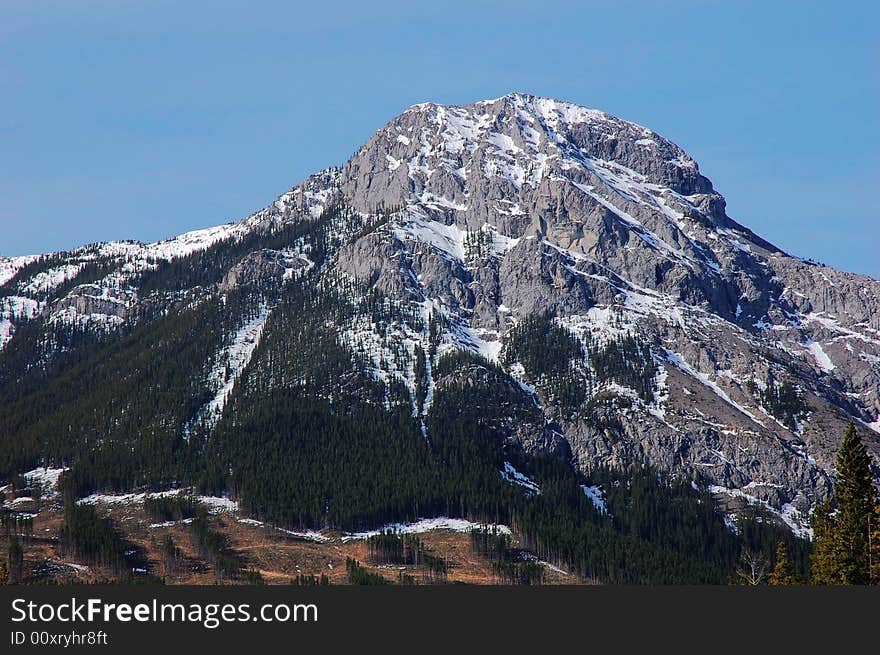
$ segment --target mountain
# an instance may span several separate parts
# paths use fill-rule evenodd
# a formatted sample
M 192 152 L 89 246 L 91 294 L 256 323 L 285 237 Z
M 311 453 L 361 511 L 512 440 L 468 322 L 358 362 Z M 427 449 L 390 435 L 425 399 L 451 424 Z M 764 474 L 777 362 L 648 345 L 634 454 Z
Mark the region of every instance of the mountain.
M 0 259 L 0 476 L 11 476 L 39 465 L 64 466 L 72 493 L 195 485 L 206 492 L 233 494 L 251 514 L 287 525 L 361 527 L 433 514 L 503 514 L 495 485 L 535 497 L 546 458 L 563 463 L 588 491 L 594 477 L 645 465 L 710 494 L 724 514 L 759 510 L 799 535 L 808 534 L 809 510 L 831 492 L 834 456 L 847 424 L 853 422 L 877 462 L 880 449 L 880 282 L 788 255 L 727 216 L 723 199 L 686 151 L 648 129 L 577 104 L 512 93 L 499 99 L 458 106 L 416 104 L 376 132 L 343 166 L 316 173 L 243 221 L 152 244 L 113 241 L 41 256 Z

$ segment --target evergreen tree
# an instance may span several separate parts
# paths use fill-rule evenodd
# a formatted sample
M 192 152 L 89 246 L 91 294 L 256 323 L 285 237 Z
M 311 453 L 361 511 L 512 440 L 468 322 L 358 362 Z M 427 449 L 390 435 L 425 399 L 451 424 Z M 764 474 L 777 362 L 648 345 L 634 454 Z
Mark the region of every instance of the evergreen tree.
M 313 574 L 299 574 L 290 580 L 290 585 L 303 586 L 329 586 L 330 582 L 328 577 L 325 573 L 321 573 L 320 577 Z
M 868 551 L 869 528 L 876 501 L 876 491 L 873 483 L 870 465 L 871 461 L 865 447 L 857 433 L 854 425 L 850 422 L 836 459 L 837 477 L 836 495 L 839 511 L 836 522 L 836 538 L 840 560 L 842 584 L 868 584 L 870 577 Z
M 21 542 L 16 537 L 12 537 L 9 541 L 9 581 L 13 583 L 20 582 L 24 574 L 24 550 L 21 546 Z
M 774 568 L 769 577 L 769 583 L 774 586 L 786 586 L 797 585 L 801 582 L 795 572 L 794 567 L 789 559 L 788 550 L 784 542 L 780 541 L 777 546 L 776 562 Z
M 355 559 L 351 558 L 347 558 L 346 563 L 346 567 L 348 578 L 348 583 L 352 585 L 360 585 L 369 586 L 386 585 L 390 583 L 381 575 L 370 571 L 364 567 Z
M 133 563 L 127 559 L 134 551 L 130 543 L 125 540 L 117 526 L 111 519 L 99 516 L 94 506 L 82 504 L 71 503 L 66 505 L 64 513 L 64 523 L 60 531 L 59 550 L 62 554 L 84 559 L 90 563 L 110 568 L 120 576 L 130 570 Z
M 813 538 L 813 552 L 811 558 L 811 583 L 818 585 L 838 585 L 843 583 L 837 550 L 836 535 L 836 519 L 831 513 L 831 500 L 825 500 L 814 508 L 812 520 Z
M 20 582 L 23 576 L 23 557 L 24 553 L 19 539 L 15 537 L 11 537 L 8 552 L 8 562 L 9 580 L 12 584 Z
M 161 550 L 163 559 L 165 575 L 170 576 L 175 574 L 178 563 L 182 556 L 182 551 L 175 543 L 171 534 L 166 534 L 163 541 Z

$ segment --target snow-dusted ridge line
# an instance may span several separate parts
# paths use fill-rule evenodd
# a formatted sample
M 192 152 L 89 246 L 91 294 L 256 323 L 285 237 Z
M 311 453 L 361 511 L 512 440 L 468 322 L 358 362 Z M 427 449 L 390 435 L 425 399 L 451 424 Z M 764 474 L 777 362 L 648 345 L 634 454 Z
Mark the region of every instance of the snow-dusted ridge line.
M 75 278 L 87 265 L 100 259 L 115 260 L 117 268 L 99 281 L 72 289 L 65 298 L 89 298 L 118 305 L 123 312 L 138 301 L 137 290 L 130 286 L 131 280 L 143 272 L 156 269 L 161 261 L 171 261 L 211 247 L 222 241 L 241 237 L 251 232 L 262 217 L 260 212 L 241 221 L 188 232 L 172 238 L 148 244 L 132 241 L 119 241 L 90 244 L 67 253 L 62 261 L 17 284 L 15 292 L 21 295 L 21 301 L 27 300 L 36 304 L 36 309 L 25 314 L 7 306 L 10 296 L 0 298 L 0 350 L 4 349 L 14 337 L 16 322 L 33 318 L 47 308 L 46 298 L 61 285 Z M 74 304 L 67 304 L 52 313 L 50 321 L 55 324 L 66 324 L 101 330 L 109 330 L 123 323 L 124 319 L 120 315 L 95 312 L 79 313 Z M 42 255 L 0 259 L 0 286 L 13 279 L 24 266 L 43 257 L 56 257 L 62 253 L 49 253 Z M 98 289 L 95 293 L 83 292 L 88 288 Z
M 63 263 L 56 267 L 51 268 L 35 277 L 35 284 L 39 287 L 56 284 L 65 267 L 80 266 L 101 257 L 125 259 L 123 270 L 136 271 L 141 266 L 146 266 L 150 260 L 169 260 L 182 257 L 208 248 L 225 239 L 242 235 L 252 229 L 251 220 L 246 220 L 190 231 L 174 237 L 151 243 L 143 243 L 135 241 L 109 241 L 83 246 L 70 252 L 68 260 L 78 264 Z M 21 268 L 43 257 L 57 256 L 61 253 L 50 252 L 45 254 L 8 258 L 0 258 L 0 286 L 9 281 Z

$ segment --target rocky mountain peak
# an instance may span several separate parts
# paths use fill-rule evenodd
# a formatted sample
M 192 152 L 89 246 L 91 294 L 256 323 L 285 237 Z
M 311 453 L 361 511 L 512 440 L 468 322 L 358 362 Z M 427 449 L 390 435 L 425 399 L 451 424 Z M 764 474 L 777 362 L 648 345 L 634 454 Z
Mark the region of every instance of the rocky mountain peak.
M 843 423 L 819 419 L 828 403 L 878 431 L 880 371 L 878 322 L 880 282 L 851 276 L 790 257 L 726 215 L 724 199 L 683 149 L 648 129 L 593 109 L 525 94 L 510 94 L 498 99 L 457 106 L 422 104 L 410 108 L 377 132 L 340 171 L 338 190 L 347 203 L 367 214 L 379 207 L 396 208 L 389 223 L 340 251 L 339 270 L 400 300 L 426 303 L 449 316 L 458 328 L 457 344 L 496 359 L 511 328 L 544 311 L 579 337 L 637 333 L 652 342 L 671 389 L 668 404 L 678 406 L 678 419 L 644 408 L 655 419 L 629 424 L 653 459 L 669 455 L 664 446 L 645 446 L 663 433 L 678 442 L 683 419 L 703 421 L 688 408 L 695 402 L 720 402 L 722 429 L 705 423 L 696 432 L 711 439 L 732 433 L 764 435 L 743 451 L 732 441 L 716 451 L 726 455 L 694 465 L 704 474 L 710 467 L 720 489 L 737 488 L 754 480 L 755 447 L 764 462 L 780 455 L 791 478 L 782 486 L 822 489 L 833 456 L 819 430 L 843 431 Z M 579 421 L 564 426 L 586 466 L 603 450 L 621 448 L 620 462 L 634 455 L 616 438 L 594 451 L 595 441 L 609 439 L 609 431 Z M 794 497 L 754 485 L 751 492 L 780 505 Z M 789 394 L 794 413 L 779 421 L 778 393 Z M 710 395 L 697 401 L 693 384 Z M 688 452 L 694 443 L 687 437 L 681 444 Z M 536 377 L 525 373 L 523 381 L 534 385 Z M 783 441 L 773 446 L 764 437 Z
M 465 105 L 420 104 L 409 108 L 371 136 L 345 165 L 318 172 L 245 220 L 154 244 L 104 243 L 40 258 L 0 259 L 0 352 L 10 347 L 24 367 L 39 368 L 24 350 L 31 344 L 56 343 L 54 330 L 98 331 L 106 336 L 173 308 L 197 307 L 206 300 L 255 295 L 252 305 L 225 319 L 221 360 L 202 383 L 216 399 L 194 415 L 216 422 L 239 376 L 248 369 L 266 324 L 270 335 L 278 294 L 294 287 L 316 307 L 321 293 L 338 293 L 348 309 L 332 323 L 339 352 L 390 394 L 407 394 L 424 431 L 434 392 L 461 381 L 434 379 L 444 357 L 462 349 L 488 359 L 501 390 L 530 418 L 510 433 L 525 446 L 567 452 L 580 469 L 642 461 L 710 484 L 720 497 L 766 505 L 799 530 L 808 508 L 828 492 L 837 440 L 852 419 L 876 454 L 880 446 L 880 282 L 790 257 L 726 215 L 725 200 L 682 148 L 645 127 L 563 101 L 518 93 Z M 542 342 L 515 347 L 523 326 L 539 325 L 531 335 L 550 335 L 572 358 L 564 374 L 543 367 Z M 475 385 L 489 373 L 472 371 Z M 271 380 L 286 380 L 286 369 Z
M 570 178 L 579 183 L 584 173 L 605 174 L 609 181 L 620 178 L 617 190 L 624 193 L 670 191 L 708 209 L 711 216 L 722 221 L 723 199 L 715 193 L 709 180 L 699 174 L 698 165 L 681 148 L 643 127 L 595 110 L 556 100 L 523 94 L 510 94 L 495 100 L 451 106 L 430 103 L 412 106 L 376 133 L 343 169 L 344 189 L 365 210 L 380 204 L 393 205 L 420 204 L 433 211 L 454 211 L 468 215 L 466 220 L 479 221 L 499 212 L 494 205 L 501 203 L 500 213 L 511 215 L 525 212 L 553 184 Z
M 398 208 L 396 234 L 431 240 L 455 263 L 464 263 L 463 240 L 474 232 L 491 233 L 495 251 L 531 247 L 522 239 L 534 239 L 610 270 L 637 287 L 655 288 L 693 303 L 704 303 L 729 316 L 735 315 L 743 289 L 731 296 L 729 281 L 741 287 L 739 258 L 750 251 L 768 256 L 780 251 L 725 215 L 725 201 L 682 148 L 650 130 L 599 111 L 561 101 L 524 94 L 510 94 L 494 100 L 451 106 L 429 103 L 412 106 L 373 135 L 342 168 L 334 186 L 347 204 L 366 214 L 381 208 Z M 763 287 L 771 275 L 755 270 Z

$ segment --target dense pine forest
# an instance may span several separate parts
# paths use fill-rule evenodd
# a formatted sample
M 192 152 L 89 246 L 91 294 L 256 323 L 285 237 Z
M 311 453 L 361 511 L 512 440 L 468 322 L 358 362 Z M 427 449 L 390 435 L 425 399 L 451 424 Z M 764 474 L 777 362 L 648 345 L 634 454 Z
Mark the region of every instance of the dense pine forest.
M 564 444 L 548 449 L 525 447 L 516 435 L 526 427 L 552 441 L 553 424 L 546 426 L 528 391 L 499 365 L 465 349 L 438 349 L 441 317 L 427 318 L 408 305 L 396 304 L 366 286 L 320 274 L 329 254 L 340 245 L 339 225 L 361 232 L 382 229 L 383 221 L 360 225 L 354 214 L 340 206 L 320 220 L 289 225 L 268 235 L 222 243 L 143 274 L 143 293 L 176 300 L 171 309 L 150 314 L 105 335 L 47 323 L 39 318 L 24 326 L 0 357 L 0 479 L 11 481 L 17 473 L 46 463 L 70 468 L 62 478 L 65 513 L 61 541 L 68 552 L 120 572 L 130 569 L 125 541 L 115 526 L 76 500 L 93 492 L 192 487 L 204 494 L 233 496 L 247 515 L 284 528 L 359 530 L 426 517 L 447 516 L 512 526 L 524 551 L 587 578 L 612 583 L 724 583 L 747 580 L 864 583 L 877 579 L 880 556 L 876 499 L 862 453 L 847 435 L 845 464 L 857 472 L 841 475 L 837 499 L 817 511 L 815 550 L 755 508 L 739 517 L 733 531 L 725 524 L 706 485 L 677 479 L 637 461 L 624 470 L 576 471 Z M 547 313 L 526 318 L 505 337 L 500 363 L 519 366 L 558 417 L 592 417 L 595 391 L 613 383 L 632 389 L 643 404 L 653 402 L 657 372 L 649 344 L 630 334 L 606 341 L 577 337 Z M 272 307 L 256 350 L 216 421 L 193 420 L 215 393 L 206 382 L 231 334 L 267 306 Z M 217 580 L 260 580 L 242 567 L 203 509 L 189 501 L 159 499 L 145 509 L 157 521 L 191 519 L 190 536 L 217 571 Z M 428 336 L 412 350 L 382 355 L 411 365 L 415 389 L 375 376 L 369 359 L 338 334 L 364 316 L 379 336 L 395 327 Z M 231 266 L 257 247 L 306 251 L 315 266 L 277 286 L 241 284 L 219 296 L 197 291 L 218 284 Z M 505 536 L 473 535 L 473 549 L 494 562 L 499 582 L 540 585 L 543 567 L 535 561 L 516 559 Z M 385 534 L 368 543 L 373 563 L 419 563 L 439 582 L 445 568 L 415 540 Z M 770 380 L 762 397 L 769 410 L 792 426 L 802 411 L 801 398 L 788 384 Z M 351 559 L 347 574 L 354 585 L 380 583 L 360 563 Z M 6 511 L 2 528 L 17 540 L 27 538 L 27 528 Z M 504 479 L 505 465 L 527 477 L 539 492 Z M 584 491 L 586 485 L 603 490 L 607 510 L 601 511 Z M 102 274 L 100 268 L 86 266 L 70 282 L 80 284 Z M 173 541 L 164 545 L 171 568 L 180 555 Z M 16 572 L 17 551 L 9 553 L 7 574 Z M 475 238 L 467 248 L 486 249 L 485 238 Z M 65 347 L 48 349 L 35 346 L 50 341 Z M 298 584 L 319 584 L 322 580 L 302 577 Z M 40 259 L 31 268 L 50 265 Z

